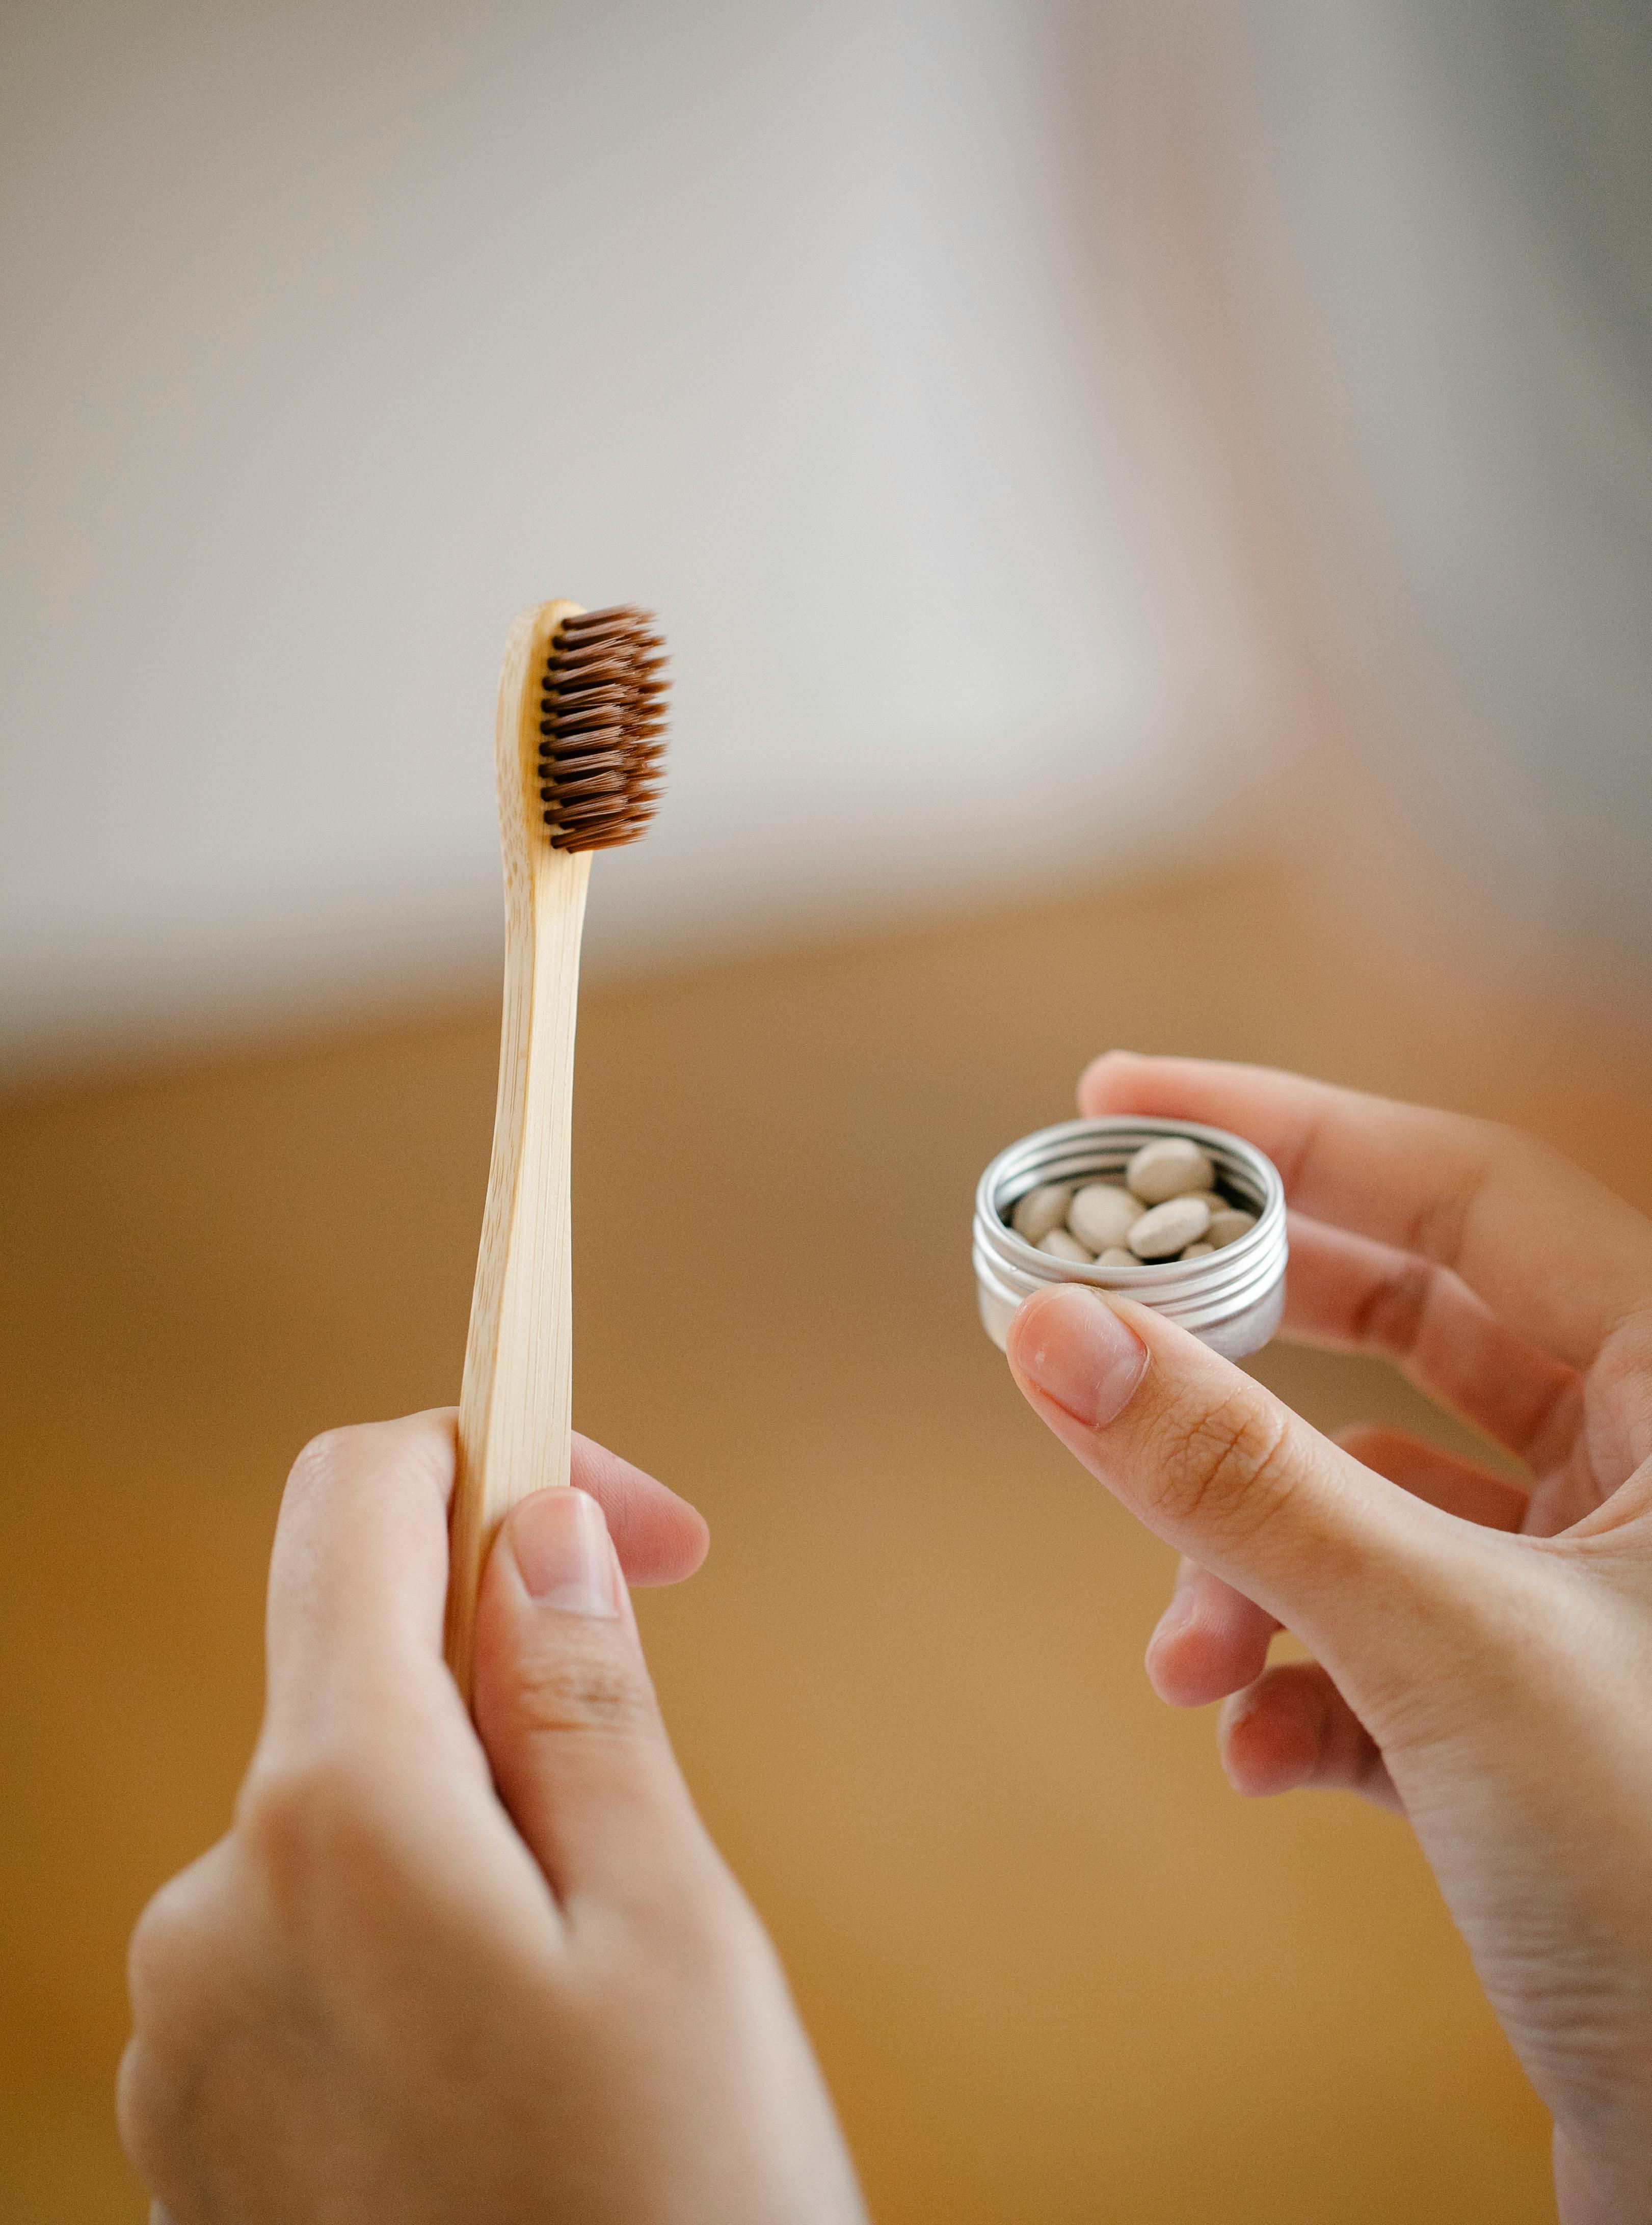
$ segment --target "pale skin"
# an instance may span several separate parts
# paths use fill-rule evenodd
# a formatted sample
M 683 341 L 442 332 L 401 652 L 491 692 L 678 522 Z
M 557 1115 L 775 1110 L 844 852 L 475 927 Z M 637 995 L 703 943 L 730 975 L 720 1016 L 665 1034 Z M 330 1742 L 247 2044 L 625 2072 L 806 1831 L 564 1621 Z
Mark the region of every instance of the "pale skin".
M 829 2102 L 762 1930 L 696 1817 L 659 1722 L 608 1535 L 632 1581 L 671 1581 L 698 1564 L 704 1527 L 682 1501 L 595 1446 L 578 1447 L 574 1493 L 545 1493 L 515 1512 L 487 1565 L 479 1629 L 477 1726 L 466 1718 L 440 1655 L 453 1417 L 444 1413 L 337 1433 L 308 1450 L 289 1483 L 271 1570 L 268 1715 L 230 1835 L 150 1905 L 132 1948 L 135 2036 L 121 2072 L 124 2135 L 168 2225 L 847 2225 L 865 2216 Z M 1220 1701 L 1223 1761 L 1242 1792 L 1350 1788 L 1406 1811 L 1519 2056 L 1552 2114 L 1563 2225 L 1652 2220 L 1652 1224 L 1553 1153 L 1515 1132 L 1258 1069 L 1113 1055 L 1086 1073 L 1081 1108 L 1199 1120 L 1249 1136 L 1280 1164 L 1293 1208 L 1287 1335 L 1386 1355 L 1525 1463 L 1524 1487 L 1388 1430 L 1322 1438 L 1246 1375 L 1149 1310 L 1070 1284 L 1030 1298 L 1011 1328 L 1010 1367 L 1030 1404 L 1090 1471 L 1184 1557 L 1174 1596 L 1148 1647 L 1148 1676 L 1172 1705 Z M 1280 1626 L 1305 1640 L 1314 1662 L 1266 1665 Z
M 1219 1735 L 1229 1778 L 1244 1793 L 1345 1787 L 1405 1810 L 1470 1948 L 1488 1995 L 1554 2121 L 1557 2191 L 1564 2225 L 1625 2225 L 1652 2209 L 1652 1224 L 1545 1146 L 1496 1125 L 1382 1101 L 1262 1069 L 1114 1055 L 1091 1066 L 1080 1086 L 1084 1112 L 1139 1112 L 1206 1123 L 1248 1136 L 1278 1163 L 1293 1210 L 1287 1334 L 1305 1342 L 1382 1353 L 1525 1463 L 1525 1488 L 1391 1430 L 1356 1431 L 1333 1445 L 1246 1376 L 1148 1309 L 1068 1286 L 1030 1298 L 1011 1327 L 1009 1364 L 1028 1400 L 1083 1464 L 1184 1558 L 1175 1594 L 1147 1649 L 1152 1683 L 1173 1705 L 1224 1700 Z M 1305 1641 L 1315 1661 L 1266 1666 L 1268 1640 L 1282 1625 Z
M 479 1615 L 474 1728 L 442 1661 L 442 1619 L 455 1417 L 446 1411 L 334 1432 L 306 1449 L 287 1487 L 270 1571 L 266 1718 L 229 1835 L 159 1893 L 141 1920 L 130 1957 L 135 2033 L 122 2065 L 118 2108 L 127 2148 L 156 2198 L 151 2225 L 861 2225 L 865 2215 L 829 2103 L 768 1940 L 696 1816 L 659 1720 L 621 1575 L 658 1582 L 689 1574 L 705 1552 L 705 1525 L 686 1503 L 603 1448 L 575 1439 L 573 1489 L 543 1493 L 515 1509 L 487 1563 Z

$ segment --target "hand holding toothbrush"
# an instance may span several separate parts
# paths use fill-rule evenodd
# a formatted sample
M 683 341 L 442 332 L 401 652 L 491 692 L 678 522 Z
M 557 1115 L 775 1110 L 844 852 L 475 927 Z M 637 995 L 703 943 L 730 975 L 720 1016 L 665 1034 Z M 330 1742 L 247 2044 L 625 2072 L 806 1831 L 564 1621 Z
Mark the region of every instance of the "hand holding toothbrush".
M 437 1412 L 325 1436 L 302 1455 L 286 1492 L 271 1567 L 267 1716 L 230 1834 L 150 1903 L 131 1949 L 135 2034 L 122 2067 L 119 2113 L 129 2152 L 173 2225 L 515 2225 L 527 2218 L 623 2225 L 859 2225 L 864 2215 L 824 2089 L 767 1938 L 698 1820 L 660 1722 L 622 1580 L 668 1582 L 692 1572 L 705 1551 L 704 1524 L 685 1503 L 609 1452 L 576 1437 L 571 1489 L 545 1489 L 514 1507 L 487 1561 L 478 1607 L 473 1725 L 442 1658 L 455 1418 Z

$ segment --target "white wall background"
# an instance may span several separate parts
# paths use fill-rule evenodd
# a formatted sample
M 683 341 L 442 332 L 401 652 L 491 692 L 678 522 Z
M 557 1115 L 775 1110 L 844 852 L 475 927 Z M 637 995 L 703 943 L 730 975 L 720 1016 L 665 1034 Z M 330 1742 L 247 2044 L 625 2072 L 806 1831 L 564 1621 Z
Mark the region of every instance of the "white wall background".
M 1371 707 L 1380 776 L 1407 795 L 1416 839 L 1464 878 L 1524 963 L 1571 965 L 1575 986 L 1617 1000 L 1632 986 L 1637 1018 L 1652 963 L 1652 10 L 1634 0 L 1243 0 L 1242 63 L 1216 96 L 1230 121 L 1236 252 L 1271 395 L 1270 442 L 1297 507 L 1298 563 L 1325 626 L 1327 657 Z
M 54 2 L 7 10 L 0 76 L 4 279 L 3 849 L 0 851 L 0 1047 L 14 1062 L 237 1022 L 486 965 L 500 933 L 490 756 L 493 679 L 509 618 L 548 593 L 656 606 L 675 650 L 677 700 L 667 808 L 645 846 L 602 865 L 591 928 L 596 962 L 650 964 L 736 941 L 1071 882 L 1198 841 L 1244 788 L 1268 686 L 1233 614 L 1206 608 L 1194 676 L 1179 676 L 1172 613 L 1141 558 L 1128 434 L 1109 388 L 1107 287 L 1069 223 L 1053 95 L 1063 53 L 1040 13 L 1006 0 L 854 0 L 836 8 L 613 0 L 601 6 Z
M 598 7 L 435 0 L 17 0 L 0 16 L 0 1066 L 76 1057 L 480 978 L 500 937 L 490 731 L 499 649 L 515 611 L 554 593 L 657 607 L 677 656 L 668 806 L 645 845 L 601 862 L 590 932 L 597 966 L 655 966 L 744 943 L 1031 893 L 1248 839 L 1280 763 L 1337 746 L 1339 700 L 1426 844 L 1536 939 L 1652 961 L 1652 31 L 1632 0 L 607 0 Z

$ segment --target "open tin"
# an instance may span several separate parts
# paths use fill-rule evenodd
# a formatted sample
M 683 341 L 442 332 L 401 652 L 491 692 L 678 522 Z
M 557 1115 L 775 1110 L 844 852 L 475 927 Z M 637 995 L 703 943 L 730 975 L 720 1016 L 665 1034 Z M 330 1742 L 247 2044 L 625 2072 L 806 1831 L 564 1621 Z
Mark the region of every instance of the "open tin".
M 1032 1134 L 998 1154 L 982 1176 L 975 1196 L 972 1252 L 982 1325 L 1002 1350 L 1010 1322 L 1022 1301 L 1038 1289 L 1064 1282 L 1088 1284 L 1153 1306 L 1224 1357 L 1235 1360 L 1261 1348 L 1276 1332 L 1283 1310 L 1287 1249 L 1284 1184 L 1266 1155 L 1241 1138 L 1197 1124 L 1132 1114 L 1070 1120 Z M 1256 1225 L 1229 1246 L 1195 1259 L 1109 1267 L 1061 1260 L 1032 1246 L 1009 1226 L 1008 1216 L 1023 1194 L 1042 1184 L 1121 1181 L 1125 1168 L 1141 1145 L 1168 1136 L 1191 1138 L 1210 1156 L 1220 1188 L 1256 1218 Z

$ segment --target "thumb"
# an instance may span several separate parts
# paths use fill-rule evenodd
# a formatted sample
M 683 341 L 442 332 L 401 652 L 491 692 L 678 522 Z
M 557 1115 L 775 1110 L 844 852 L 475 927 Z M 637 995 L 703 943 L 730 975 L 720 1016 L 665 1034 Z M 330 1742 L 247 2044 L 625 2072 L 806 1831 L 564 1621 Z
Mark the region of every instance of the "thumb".
M 1452 1519 L 1360 1465 L 1237 1368 L 1151 1308 L 1071 1283 L 1033 1294 L 1012 1322 L 1007 1349 L 1017 1385 L 1055 1434 L 1149 1529 L 1247 1595 L 1298 1633 L 1341 1680 L 1392 1658 L 1414 1670 L 1420 1628 L 1450 1622 L 1452 1600 L 1463 1598 L 1464 1558 L 1476 1550 Z
M 500 1797 L 559 1899 L 588 1889 L 609 1899 L 658 1899 L 663 1848 L 671 1835 L 697 1825 L 660 1717 L 614 1550 L 599 1501 L 577 1488 L 544 1489 L 516 1506 L 499 1529 L 486 1563 L 477 1607 L 474 1715 Z

